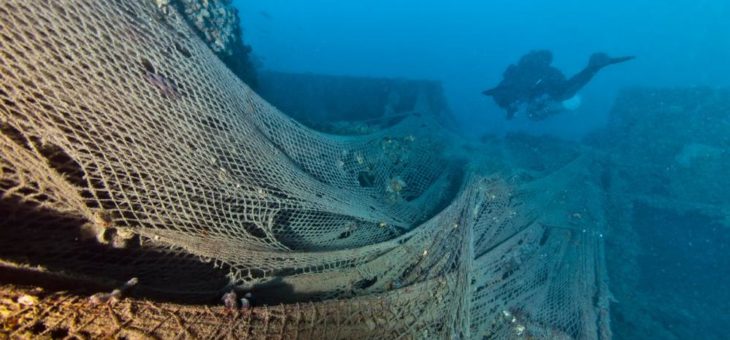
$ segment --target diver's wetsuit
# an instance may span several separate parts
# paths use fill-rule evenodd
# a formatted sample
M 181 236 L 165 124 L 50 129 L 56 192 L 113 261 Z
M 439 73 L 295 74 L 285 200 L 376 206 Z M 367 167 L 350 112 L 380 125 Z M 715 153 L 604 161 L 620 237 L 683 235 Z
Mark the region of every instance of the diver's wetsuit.
M 611 58 L 603 53 L 596 53 L 592 55 L 588 64 L 584 69 L 567 80 L 561 71 L 550 65 L 552 61 L 552 52 L 545 50 L 537 50 L 529 53 L 521 58 L 517 65 L 510 65 L 503 74 L 503 79 L 497 87 L 483 92 L 486 96 L 492 96 L 496 103 L 507 111 L 507 118 L 511 119 L 522 104 L 526 104 L 529 118 L 535 120 L 543 119 L 562 110 L 554 103 L 559 103 L 575 96 L 603 67 L 633 59 L 634 57 Z

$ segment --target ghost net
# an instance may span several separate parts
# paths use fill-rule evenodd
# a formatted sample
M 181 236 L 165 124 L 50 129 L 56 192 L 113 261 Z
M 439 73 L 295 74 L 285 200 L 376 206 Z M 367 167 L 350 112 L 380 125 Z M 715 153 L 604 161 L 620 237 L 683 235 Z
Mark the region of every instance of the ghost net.
M 577 191 L 593 178 L 580 170 L 561 170 L 530 183 L 480 175 L 477 167 L 444 158 L 451 138 L 428 116 L 413 116 L 388 129 L 358 137 L 329 136 L 306 128 L 279 112 L 234 76 L 213 54 L 174 8 L 161 8 L 153 1 L 9 1 L 0 2 L 0 257 L 5 272 L 0 296 L 0 334 L 15 336 L 258 338 L 601 338 L 608 338 L 607 295 L 598 222 L 569 223 L 562 215 L 542 217 L 540 212 L 553 206 L 558 193 L 543 189 L 557 185 Z M 134 295 L 113 303 L 92 304 L 82 287 L 112 287 L 132 277 L 140 279 Z M 218 306 L 221 295 L 231 289 L 254 293 L 254 308 L 233 310 Z M 560 202 L 569 206 L 586 198 L 576 196 Z M 50 282 L 76 289 L 53 290 Z

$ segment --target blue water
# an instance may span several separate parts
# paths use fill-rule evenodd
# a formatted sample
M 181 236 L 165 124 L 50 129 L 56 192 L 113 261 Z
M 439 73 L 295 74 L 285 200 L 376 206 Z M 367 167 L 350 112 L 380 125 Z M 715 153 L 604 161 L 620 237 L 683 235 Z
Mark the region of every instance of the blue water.
M 240 11 L 245 40 L 262 70 L 357 76 L 441 80 L 460 132 L 467 137 L 518 132 L 550 135 L 574 141 L 605 127 L 620 90 L 634 87 L 690 89 L 699 87 L 722 88 L 730 87 L 730 0 L 576 0 L 492 1 L 374 0 L 364 1 L 318 0 L 301 1 L 283 0 L 233 0 Z M 648 188 L 648 194 L 666 200 L 678 199 L 676 181 L 684 171 L 695 171 L 688 203 L 725 212 L 727 221 L 697 209 L 672 210 L 671 206 L 654 207 L 635 204 L 632 211 L 622 211 L 632 223 L 633 233 L 609 238 L 607 247 L 620 251 L 608 260 L 617 301 L 612 305 L 612 329 L 618 339 L 730 339 L 724 328 L 730 321 L 730 237 L 730 194 L 714 192 L 712 200 L 702 195 L 703 182 L 712 182 L 724 175 L 713 155 L 700 155 L 696 165 L 675 162 L 682 149 L 692 143 L 708 144 L 715 155 L 730 157 L 729 143 L 721 131 L 708 138 L 698 126 L 683 131 L 682 122 L 648 139 L 625 143 L 625 148 L 656 148 L 656 153 L 647 152 L 640 160 L 650 163 L 667 162 L 642 181 L 642 171 L 625 175 Z M 636 55 L 638 59 L 604 70 L 580 92 L 583 104 L 577 109 L 537 123 L 522 117 L 507 121 L 502 110 L 480 92 L 499 83 L 506 66 L 517 61 L 523 54 L 537 48 L 553 51 L 554 65 L 570 76 L 586 65 L 589 54 L 600 51 L 615 55 Z M 730 100 L 726 91 L 709 98 L 688 94 L 686 98 L 672 98 L 672 92 L 654 96 L 651 91 L 635 98 L 635 120 L 654 119 L 664 111 L 720 129 L 725 129 L 730 137 Z M 630 254 L 631 267 L 623 265 L 622 248 Z M 620 107 L 631 111 L 632 102 Z M 625 216 L 613 216 L 610 220 L 619 221 Z
M 524 130 L 543 132 L 575 138 L 603 124 L 617 89 L 631 85 L 686 86 L 693 85 L 730 86 L 730 9 L 730 2 L 723 0 L 611 0 L 589 1 L 578 0 L 486 1 L 381 0 L 359 1 L 315 0 L 306 1 L 274 0 L 264 1 L 234 0 L 241 12 L 244 36 L 265 68 L 275 70 L 334 74 L 435 79 L 443 82 L 450 106 L 464 125 L 463 132 L 471 134 Z M 569 75 L 585 65 L 590 54 L 599 50 L 614 54 L 633 54 L 639 57 L 636 61 L 602 73 L 582 91 L 583 105 L 579 111 L 539 124 L 532 124 L 524 120 L 506 122 L 500 109 L 479 92 L 499 82 L 504 67 L 535 47 L 553 50 L 556 66 Z

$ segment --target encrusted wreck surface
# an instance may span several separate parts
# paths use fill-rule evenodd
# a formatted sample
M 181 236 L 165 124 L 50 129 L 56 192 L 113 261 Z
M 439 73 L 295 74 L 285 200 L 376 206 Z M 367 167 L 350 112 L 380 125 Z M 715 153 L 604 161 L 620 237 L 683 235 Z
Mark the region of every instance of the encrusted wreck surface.
M 703 88 L 647 89 L 626 90 L 618 99 L 611 113 L 609 126 L 601 141 L 609 170 L 603 180 L 610 203 L 609 215 L 610 226 L 607 254 L 613 292 L 616 302 L 612 307 L 614 331 L 619 338 L 634 339 L 660 338 L 664 339 L 725 338 L 727 333 L 723 326 L 730 322 L 727 312 L 728 290 L 716 288 L 730 286 L 730 258 L 727 251 L 730 246 L 730 177 L 727 172 L 730 167 L 730 90 Z

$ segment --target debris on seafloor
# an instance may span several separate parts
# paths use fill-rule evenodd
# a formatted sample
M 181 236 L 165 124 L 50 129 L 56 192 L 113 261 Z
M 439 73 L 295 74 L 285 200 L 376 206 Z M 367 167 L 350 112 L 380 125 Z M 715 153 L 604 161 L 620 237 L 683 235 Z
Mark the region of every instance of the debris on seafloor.
M 406 182 L 399 177 L 401 176 L 394 176 L 387 181 L 385 190 L 387 194 L 386 197 L 387 202 L 393 204 L 399 202 L 402 198 L 401 193 L 406 186 Z
M 162 13 L 167 14 L 169 10 L 170 0 L 155 0 L 155 3 Z
M 511 326 L 512 330 L 516 336 L 521 336 L 523 335 L 525 331 L 525 327 L 522 323 L 514 313 L 508 310 L 503 310 L 502 315 L 505 321 L 512 325 Z
M 94 215 L 91 221 L 83 225 L 81 231 L 82 231 L 81 238 L 84 239 L 94 239 L 101 244 L 110 245 L 115 248 L 120 249 L 127 248 L 136 235 L 130 228 L 115 227 L 111 217 L 109 213 L 102 211 L 97 211 Z
M 0 339 L 3 339 L 3 329 L 7 330 L 7 327 L 18 322 L 18 320 L 13 318 L 23 309 L 36 306 L 40 304 L 40 299 L 37 294 L 43 294 L 43 290 L 40 288 L 36 288 L 31 291 L 20 292 L 16 295 L 4 293 L 5 294 L 0 294 Z
M 391 178 L 388 182 L 386 189 L 387 192 L 392 193 L 399 193 L 406 187 L 406 183 L 400 176 L 396 176 Z
M 252 307 L 253 297 L 252 293 L 248 292 L 246 293 L 245 293 L 243 298 L 241 298 L 241 309 L 245 309 L 243 310 L 249 309 Z
M 96 293 L 90 297 L 89 302 L 93 305 L 97 305 L 104 304 L 110 302 L 114 303 L 121 299 L 124 293 L 128 291 L 133 287 L 138 284 L 139 280 L 135 277 L 130 279 L 126 282 L 119 288 L 115 289 L 109 293 Z
M 222 296 L 221 300 L 226 308 L 226 309 L 230 310 L 234 310 L 238 308 L 237 293 L 233 290 L 229 291 L 231 292 L 226 293 Z
M 20 296 L 17 301 L 20 304 L 26 306 L 30 306 L 37 305 L 39 301 L 38 297 L 32 295 L 28 295 L 26 294 L 21 296 Z
M 240 309 L 245 310 L 252 308 L 253 296 L 251 292 L 245 293 L 243 297 L 239 300 L 237 294 L 233 289 L 229 292 L 224 294 L 221 299 L 221 300 L 228 311 L 234 311 L 239 309 L 239 302 L 240 300 Z
M 365 163 L 365 159 L 361 153 L 359 152 L 355 152 L 354 155 L 354 159 L 356 160 L 357 164 L 359 164 L 361 165 Z
M 26 324 L 31 321 L 33 313 L 23 313 L 24 310 L 41 310 L 38 308 L 42 303 L 41 301 L 46 294 L 43 289 L 38 287 L 27 290 L 16 290 L 14 286 L 0 292 L 0 339 L 7 339 L 7 334 L 17 329 L 21 325 Z
M 402 138 L 384 137 L 381 142 L 382 156 L 392 164 L 395 165 L 402 164 L 400 165 L 405 166 L 409 157 L 409 154 L 413 147 L 412 143 L 416 140 L 414 135 L 409 135 Z

